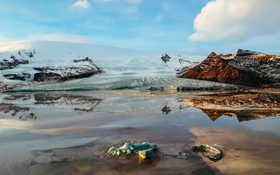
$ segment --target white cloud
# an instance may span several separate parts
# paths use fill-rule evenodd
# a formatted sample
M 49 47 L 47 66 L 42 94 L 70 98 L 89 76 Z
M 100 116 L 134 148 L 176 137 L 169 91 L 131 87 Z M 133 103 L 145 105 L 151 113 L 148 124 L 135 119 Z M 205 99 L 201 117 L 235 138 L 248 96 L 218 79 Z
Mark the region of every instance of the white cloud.
M 250 38 L 256 36 L 261 36 L 266 35 L 273 34 L 280 31 L 280 13 L 279 9 L 280 5 L 280 0 L 215 0 L 207 3 L 196 17 L 194 21 L 194 26 L 195 32 L 188 37 L 189 40 L 194 41 L 213 41 L 232 40 L 236 40 L 238 41 Z
M 77 0 L 72 6 L 72 7 L 82 9 L 88 9 L 92 6 L 91 5 L 88 0 Z

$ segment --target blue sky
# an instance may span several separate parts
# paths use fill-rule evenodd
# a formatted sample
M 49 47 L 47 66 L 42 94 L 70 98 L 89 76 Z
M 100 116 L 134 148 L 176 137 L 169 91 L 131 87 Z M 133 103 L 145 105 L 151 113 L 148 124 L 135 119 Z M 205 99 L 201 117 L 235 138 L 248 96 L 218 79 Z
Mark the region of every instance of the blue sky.
M 231 2 L 243 3 L 242 0 L 218 0 L 214 1 L 200 0 L 33 0 L 0 0 L 0 42 L 13 41 L 31 39 L 59 39 L 68 41 L 90 42 L 98 44 L 160 52 L 176 52 L 201 55 L 214 51 L 221 52 L 234 52 L 238 48 L 250 49 L 279 54 L 279 49 L 278 44 L 280 37 L 278 25 L 273 25 L 273 22 L 264 25 L 272 26 L 270 28 L 264 27 L 257 30 L 253 30 L 266 19 L 259 19 L 264 15 L 258 16 L 249 7 L 253 7 L 261 11 L 268 10 L 273 11 L 272 6 L 280 5 L 276 0 L 268 0 L 265 2 L 272 5 L 265 8 L 260 0 L 247 0 L 252 4 L 245 4 L 245 9 L 237 11 L 242 16 L 231 15 L 231 11 L 227 11 L 228 16 L 223 16 L 223 9 L 219 9 L 223 4 L 226 9 L 233 9 L 244 6 L 244 4 L 230 5 Z M 243 19 L 254 21 L 255 17 L 257 19 L 249 25 Z M 280 20 L 278 11 L 274 20 Z M 203 8 L 207 10 L 201 12 Z M 232 24 L 227 22 L 232 20 Z M 224 3 L 228 1 L 228 5 Z

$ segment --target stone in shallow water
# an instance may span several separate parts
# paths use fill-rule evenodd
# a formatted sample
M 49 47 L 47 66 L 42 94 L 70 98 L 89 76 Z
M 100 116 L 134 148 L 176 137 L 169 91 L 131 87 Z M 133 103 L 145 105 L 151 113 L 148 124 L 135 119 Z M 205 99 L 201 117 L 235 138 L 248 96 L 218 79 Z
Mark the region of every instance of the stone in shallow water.
M 222 151 L 221 151 L 219 146 L 215 144 L 214 146 L 210 146 L 206 144 L 205 145 L 195 146 L 192 147 L 193 152 L 202 152 L 204 155 L 205 156 L 209 158 L 210 160 L 215 161 L 222 159 L 223 155 Z

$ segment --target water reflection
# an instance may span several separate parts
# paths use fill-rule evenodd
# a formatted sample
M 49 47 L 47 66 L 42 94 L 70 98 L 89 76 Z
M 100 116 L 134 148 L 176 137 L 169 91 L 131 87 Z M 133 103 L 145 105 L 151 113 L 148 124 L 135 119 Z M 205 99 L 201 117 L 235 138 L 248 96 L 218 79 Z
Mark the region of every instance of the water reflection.
M 95 108 L 102 100 L 102 99 L 97 98 L 90 96 L 71 94 L 66 94 L 68 93 L 63 94 L 49 93 L 36 93 L 34 94 L 5 94 L 3 98 L 2 98 L 4 102 L 0 103 L 0 112 L 2 116 L 6 117 L 10 116 L 16 119 L 23 120 L 23 121 L 28 120 L 36 120 L 39 115 L 32 111 L 32 104 L 39 105 L 56 105 L 57 108 L 64 106 L 71 109 L 75 111 L 84 112 L 92 112 Z
M 212 121 L 214 121 L 223 116 L 233 117 L 237 118 L 239 122 L 252 120 L 275 116 L 280 116 L 280 94 L 260 93 L 237 93 L 235 94 L 219 94 L 205 95 L 193 96 L 187 97 L 182 99 L 183 104 L 191 106 L 199 109 L 205 113 Z
M 70 107 L 76 111 L 80 111 L 89 112 L 93 111 L 96 106 L 103 100 L 101 99 L 89 96 L 80 95 L 66 94 L 62 94 L 42 93 L 37 93 L 39 94 L 34 94 L 35 105 L 36 104 L 50 105 L 54 104 L 61 105 L 66 105 Z

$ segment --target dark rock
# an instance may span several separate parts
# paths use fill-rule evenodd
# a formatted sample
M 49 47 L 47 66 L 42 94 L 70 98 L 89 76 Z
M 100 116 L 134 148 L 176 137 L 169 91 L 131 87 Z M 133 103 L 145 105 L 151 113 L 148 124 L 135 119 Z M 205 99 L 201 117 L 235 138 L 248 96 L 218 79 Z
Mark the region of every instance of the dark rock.
M 91 59 L 87 57 L 83 59 L 74 59 L 73 61 L 74 63 L 85 62 L 93 63 L 92 59 Z
M 7 74 L 3 75 L 4 77 L 11 80 L 15 80 L 26 81 L 26 80 L 31 78 L 31 75 L 27 73 L 22 73 L 20 74 Z
M 34 76 L 33 81 L 39 82 L 54 81 L 63 81 L 61 80 L 62 78 L 59 74 L 50 72 L 51 73 L 44 73 L 40 72 L 42 73 L 35 73 Z
M 69 80 L 85 78 L 92 76 L 96 74 L 102 73 L 102 70 L 94 64 L 92 60 L 87 57 L 84 59 L 78 60 L 74 60 L 75 65 L 74 66 L 66 67 L 51 67 L 53 66 L 45 67 L 38 67 L 33 69 L 40 72 L 34 74 L 34 76 L 33 81 L 40 82 L 58 82 L 69 81 Z
M 261 54 L 258 52 L 247 50 L 238 49 L 236 56 L 247 56 Z
M 170 113 L 172 111 L 170 107 L 166 105 L 162 108 L 162 110 L 161 111 L 166 114 Z
M 168 61 L 170 61 L 171 57 L 167 54 L 163 54 L 161 58 L 166 64 Z
M 28 100 L 30 100 L 32 98 L 31 95 L 25 94 L 12 94 L 6 97 L 3 98 L 6 100 L 12 101 L 17 100 L 25 100 L 23 101 Z

